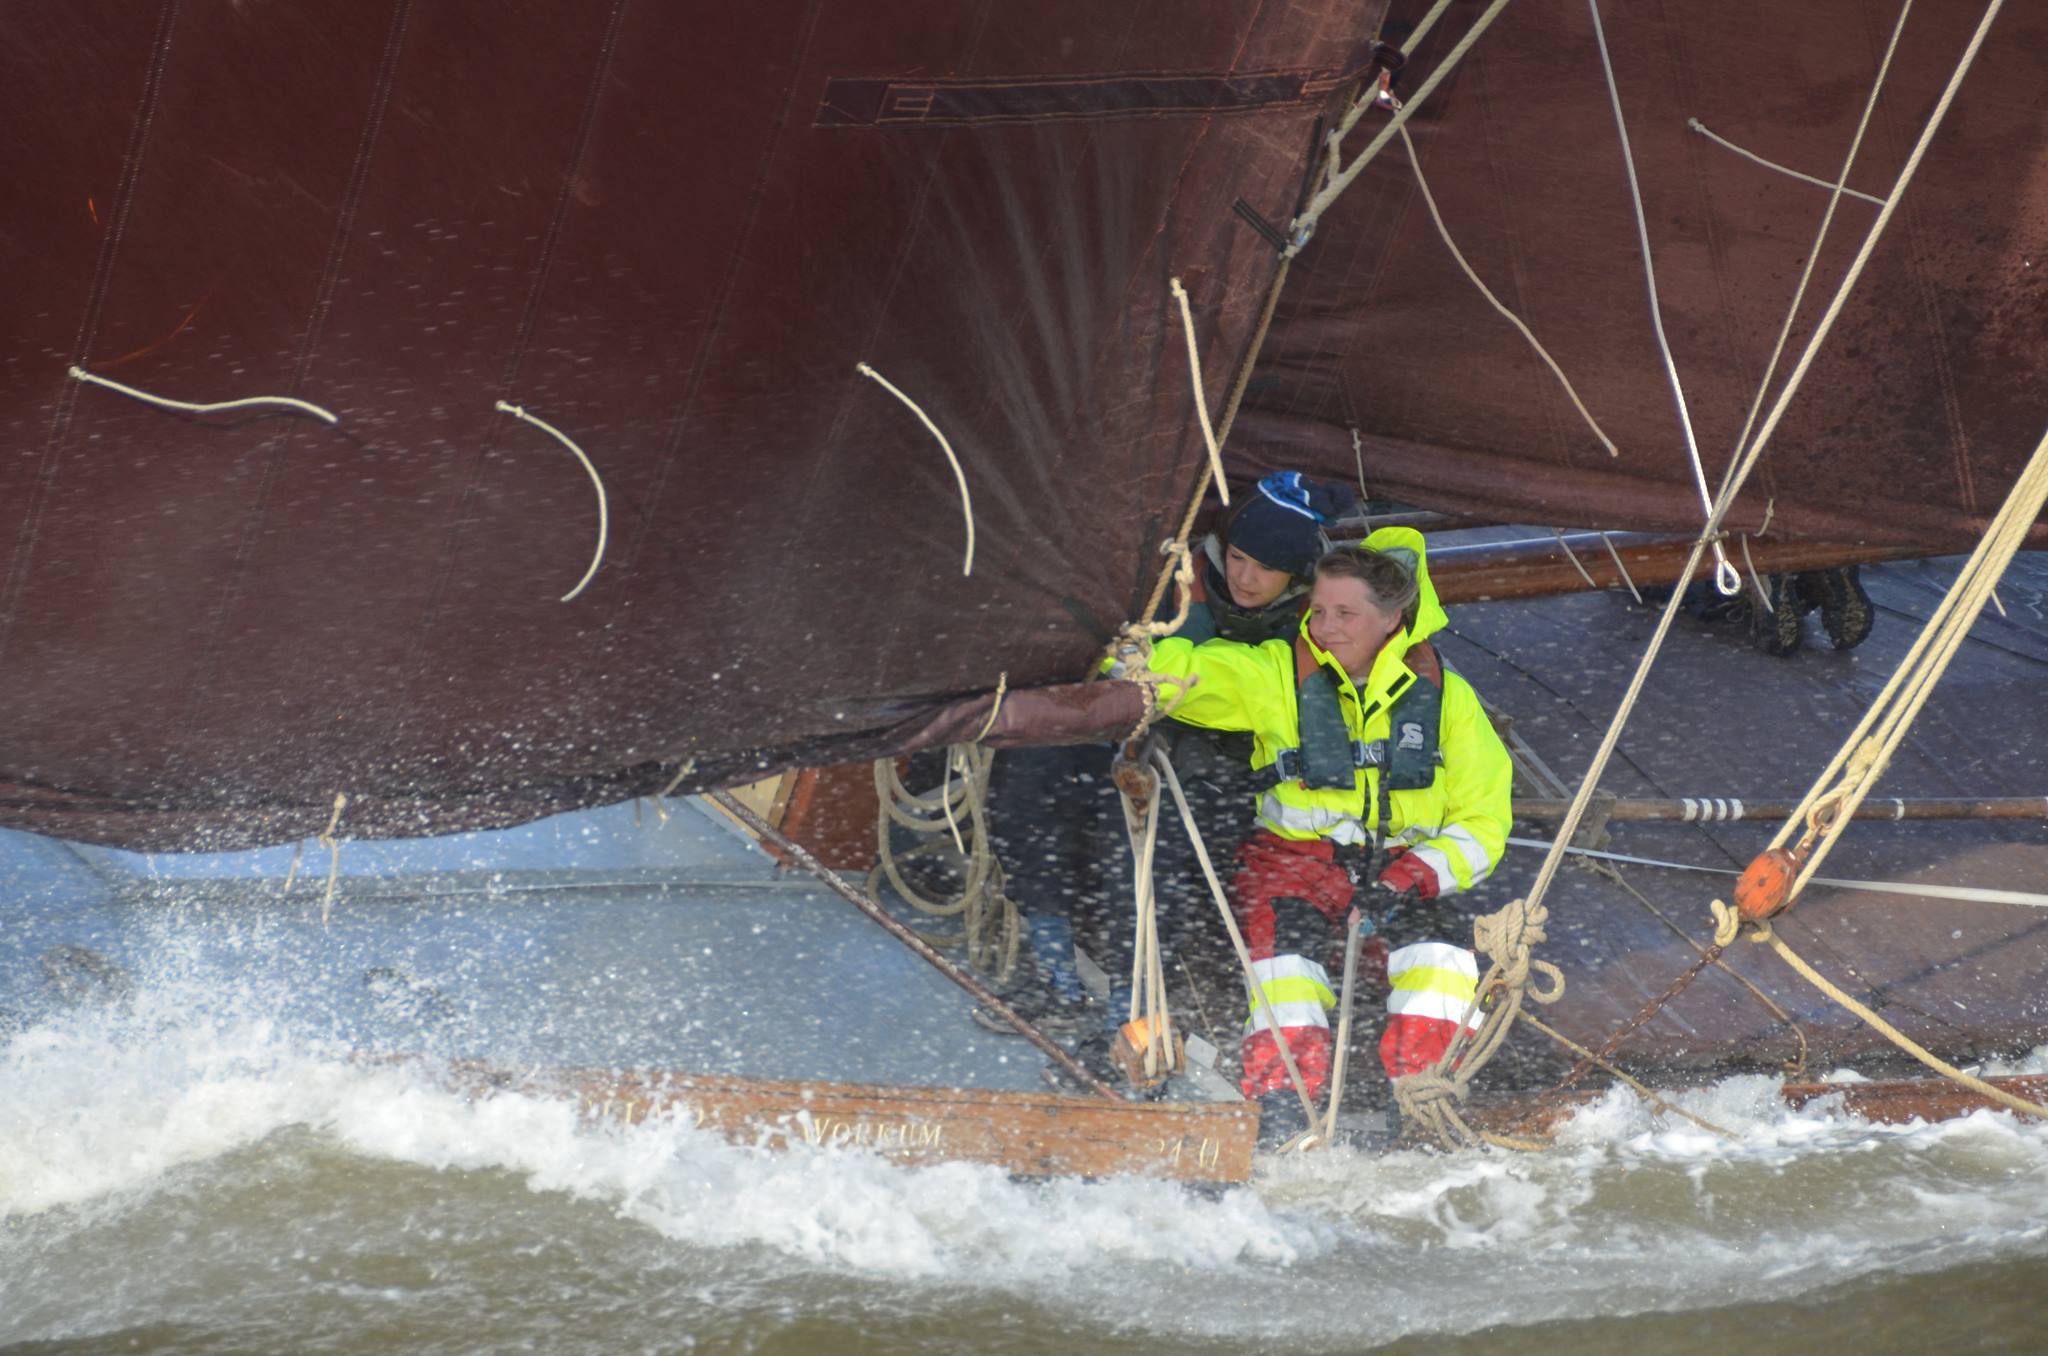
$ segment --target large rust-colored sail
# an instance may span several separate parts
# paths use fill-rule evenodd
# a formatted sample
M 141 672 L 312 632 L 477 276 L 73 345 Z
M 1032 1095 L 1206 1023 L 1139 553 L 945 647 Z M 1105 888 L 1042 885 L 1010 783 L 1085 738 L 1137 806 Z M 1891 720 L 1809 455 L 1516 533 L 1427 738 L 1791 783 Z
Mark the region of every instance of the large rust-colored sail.
M 1433 223 L 1407 150 L 1393 143 L 1324 218 L 1277 313 L 1238 431 L 1239 467 L 1292 466 L 1364 480 L 1374 492 L 1429 507 L 1539 522 L 1641 529 L 1697 529 L 1703 516 L 1652 321 L 1628 178 L 1587 4 L 1510 5 L 1409 123 L 1416 155 L 1451 238 L 1494 293 L 1533 329 L 1619 451 L 1610 458 L 1553 374 L 1462 273 Z M 2048 389 L 2029 377 L 2048 363 L 2048 10 L 2006 3 L 1868 266 L 1727 526 L 1784 537 L 1969 549 L 2048 423 Z M 1636 163 L 1663 321 L 1711 486 L 1721 483 L 1828 202 L 1828 189 L 1747 159 L 1707 133 L 1788 169 L 1828 182 L 1841 170 L 1901 7 L 1893 0 L 1657 5 L 1602 0 L 1603 29 Z M 1913 6 L 1847 186 L 1862 196 L 1842 200 L 1776 378 L 1782 382 L 1848 267 L 1986 10 L 1985 0 L 1935 0 Z M 1417 49 L 1397 89 L 1412 91 L 1464 32 L 1480 4 L 1457 4 Z M 1393 0 L 1385 30 L 1396 41 L 1429 6 L 1425 0 Z M 1370 118 L 1349 140 L 1356 150 L 1376 127 Z
M 0 348 L 0 823 L 102 842 L 173 849 L 280 841 L 319 830 L 345 791 L 345 835 L 417 834 L 508 822 L 677 784 L 684 790 L 895 750 L 951 696 L 1072 678 L 1143 596 L 1202 458 L 1171 277 L 1195 298 L 1208 402 L 1221 407 L 1278 263 L 1244 214 L 1283 222 L 1295 207 L 1316 122 L 1354 71 L 1370 20 L 1354 3 L 1261 7 L 1211 0 L 1125 6 L 945 0 L 875 7 L 790 0 L 688 12 L 657 4 L 234 6 L 32 0 L 0 15 L 0 261 L 9 280 Z M 71 366 L 186 403 L 285 394 L 333 411 L 337 424 L 282 410 L 177 414 L 66 376 Z M 917 401 L 957 451 L 973 501 L 974 571 L 965 577 L 963 508 L 944 454 L 913 413 L 855 369 L 865 362 Z M 546 433 L 494 408 L 502 400 L 548 421 L 584 448 L 606 487 L 609 536 L 588 589 L 562 603 L 598 549 L 598 502 L 584 469 Z
M 1211 0 L 1104 7 L 1042 0 L 864 6 L 779 0 L 687 17 L 660 5 L 250 6 L 31 0 L 0 13 L 0 266 L 0 824 L 143 848 L 236 847 L 317 833 L 346 792 L 345 836 L 427 834 L 975 736 L 1031 744 L 1103 736 L 1137 719 L 1136 691 L 1071 685 L 1148 593 L 1203 457 L 1169 279 L 1193 294 L 1208 404 L 1220 409 L 1246 355 L 1326 120 L 1362 69 L 1375 14 L 1350 2 L 1256 7 Z M 1652 332 L 1613 117 L 1584 8 L 1512 5 L 1411 123 L 1449 230 L 1482 276 L 1536 329 L 1621 450 L 1609 459 L 1524 343 L 1456 270 L 1396 144 L 1334 206 L 1292 271 L 1232 439 L 1234 470 L 1295 464 L 1433 507 L 1609 528 L 1688 529 L 1699 509 Z M 2044 116 L 2048 15 L 2010 4 L 1733 524 L 1787 538 L 1927 547 L 1968 543 L 2048 418 Z M 1896 11 L 1872 0 L 1606 8 L 1609 41 L 1640 170 L 1664 313 L 1710 476 L 1726 464 L 1826 195 L 1710 142 L 1688 120 L 1810 175 L 1839 166 Z M 1886 189 L 1982 11 L 1975 0 L 1916 5 L 1851 187 Z M 189 403 L 288 395 L 334 412 L 175 413 L 67 375 L 71 368 Z M 1845 201 L 1795 341 L 1804 335 L 1875 209 Z M 919 418 L 856 369 L 865 362 L 913 397 L 953 445 L 972 499 L 973 573 L 953 470 Z M 1481 8 L 1460 2 L 1414 53 L 1397 89 L 1410 96 Z M 605 488 L 606 537 L 590 478 L 564 447 L 499 402 L 546 420 L 585 449 Z M 1424 4 L 1398 0 L 1385 30 L 1398 43 Z

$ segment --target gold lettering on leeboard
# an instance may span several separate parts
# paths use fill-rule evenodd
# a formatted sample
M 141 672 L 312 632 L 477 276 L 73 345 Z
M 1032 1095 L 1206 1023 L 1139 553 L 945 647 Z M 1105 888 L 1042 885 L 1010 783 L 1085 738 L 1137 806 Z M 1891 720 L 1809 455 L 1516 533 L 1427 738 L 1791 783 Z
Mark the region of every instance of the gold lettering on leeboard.
M 1179 1164 L 1185 1142 L 1185 1137 L 1177 1137 L 1171 1140 L 1160 1138 L 1153 1141 L 1153 1152 L 1169 1163 Z
M 805 1139 L 811 1145 L 867 1147 L 882 1149 L 931 1148 L 942 1146 L 944 1125 L 938 1123 L 849 1121 L 841 1118 L 812 1116 L 801 1123 Z
M 1221 1147 L 1220 1141 L 1211 1137 L 1204 1137 L 1194 1147 L 1194 1162 L 1199 1168 L 1208 1169 L 1216 1167 L 1220 1163 Z M 1162 1138 L 1153 1141 L 1153 1152 L 1170 1164 L 1179 1165 L 1188 1146 L 1187 1138 L 1183 1136 L 1170 1140 Z

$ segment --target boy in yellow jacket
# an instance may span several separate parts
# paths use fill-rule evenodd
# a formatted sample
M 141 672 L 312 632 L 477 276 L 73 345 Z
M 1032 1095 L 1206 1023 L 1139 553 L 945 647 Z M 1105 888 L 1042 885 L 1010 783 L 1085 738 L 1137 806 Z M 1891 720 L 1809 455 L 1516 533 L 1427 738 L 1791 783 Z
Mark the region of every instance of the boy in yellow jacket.
M 1296 636 L 1255 645 L 1170 638 L 1157 643 L 1149 667 L 1164 678 L 1194 678 L 1184 689 L 1168 682 L 1161 698 L 1184 693 L 1172 716 L 1186 724 L 1253 734 L 1252 770 L 1262 778 L 1257 830 L 1240 846 L 1229 896 L 1254 961 L 1254 974 L 1313 1097 L 1327 1080 L 1331 1054 L 1328 1012 L 1336 1003 L 1324 965 L 1332 929 L 1354 905 L 1379 912 L 1356 892 L 1365 883 L 1391 894 L 1392 925 L 1419 903 L 1473 887 L 1493 870 L 1504 848 L 1510 824 L 1511 763 L 1468 681 L 1444 667 L 1427 639 L 1448 621 L 1428 580 L 1423 538 L 1411 528 L 1389 528 L 1318 560 L 1308 611 Z M 1474 996 L 1478 967 L 1469 949 L 1431 939 L 1401 946 L 1389 955 L 1389 1020 L 1379 1047 L 1389 1077 L 1420 1070 L 1441 1055 Z M 1287 1074 L 1255 993 L 1241 1054 L 1243 1091 L 1248 1098 L 1287 1091 Z

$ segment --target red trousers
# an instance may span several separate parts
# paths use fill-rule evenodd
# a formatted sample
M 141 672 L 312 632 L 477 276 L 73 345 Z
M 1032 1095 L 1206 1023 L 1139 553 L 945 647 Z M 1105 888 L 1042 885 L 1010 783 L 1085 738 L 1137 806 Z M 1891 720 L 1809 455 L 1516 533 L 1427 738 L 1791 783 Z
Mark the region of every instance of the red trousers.
M 1311 1097 L 1321 1097 L 1330 1073 L 1333 1039 L 1324 1006 L 1301 998 L 1313 986 L 1328 994 L 1334 989 L 1326 966 L 1357 890 L 1327 840 L 1295 841 L 1260 830 L 1239 847 L 1228 893 L 1260 982 L 1293 1002 L 1274 1001 L 1279 1028 Z M 1388 1078 L 1426 1069 L 1440 1057 L 1457 1029 L 1457 1021 L 1413 1012 L 1390 1014 L 1378 1048 Z M 1240 1053 L 1242 1091 L 1248 1099 L 1290 1086 L 1285 1064 L 1255 995 Z M 1374 935 L 1361 955 L 1361 976 L 1388 968 L 1388 942 Z M 1392 957 L 1397 970 L 1419 953 L 1441 949 L 1427 944 Z M 1401 920 L 1402 906 L 1397 906 L 1389 927 Z
M 1305 974 L 1328 988 L 1329 978 L 1324 966 L 1333 931 L 1351 905 L 1356 890 L 1345 870 L 1334 861 L 1332 845 L 1321 840 L 1293 842 L 1261 829 L 1239 847 L 1228 896 L 1257 973 L 1277 960 L 1297 976 Z M 1300 1003 L 1280 1014 L 1280 1029 L 1311 1097 L 1320 1096 L 1330 1073 L 1332 1036 L 1326 1020 L 1304 1021 Z M 1255 996 L 1240 1055 L 1242 1092 L 1248 1098 L 1289 1086 L 1289 1075 Z

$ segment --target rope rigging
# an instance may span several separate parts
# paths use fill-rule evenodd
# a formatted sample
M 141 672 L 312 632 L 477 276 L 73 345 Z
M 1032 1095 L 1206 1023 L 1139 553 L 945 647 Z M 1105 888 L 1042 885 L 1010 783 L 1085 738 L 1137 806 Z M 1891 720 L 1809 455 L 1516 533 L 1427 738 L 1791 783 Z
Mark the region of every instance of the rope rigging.
M 1624 163 L 1648 297 L 1650 317 L 1662 364 L 1674 401 L 1703 513 L 1712 516 L 1712 503 L 1684 389 L 1665 330 L 1641 190 L 1613 66 L 1607 46 L 1598 0 L 1588 0 L 1594 37 L 1601 64 Z M 1731 596 L 1740 591 L 1740 578 L 1718 539 L 1711 544 L 1716 562 L 1715 585 L 1723 595 Z
M 1718 899 L 1712 902 L 1717 947 L 1731 944 L 1745 925 L 1811 984 L 1926 1066 L 2015 1110 L 2048 1118 L 2048 1108 L 2012 1095 L 1967 1074 L 1929 1052 L 1824 977 L 1777 936 L 1769 920 L 1795 903 L 1884 771 L 1988 601 L 1994 587 L 2048 501 L 2048 432 L 2044 432 L 2020 477 L 1961 572 L 1891 678 L 1798 807 L 1737 883 L 1735 909 Z M 1803 826 L 1803 834 L 1791 849 L 1784 846 Z
M 1720 491 L 1708 507 L 1707 520 L 1680 578 L 1691 579 L 1710 546 L 1718 550 L 1721 525 L 1747 478 L 1756 465 L 1803 380 L 1821 344 L 1825 341 L 1914 175 L 1982 45 L 1985 36 L 2004 1 L 1991 0 L 1983 16 L 1934 109 L 1930 113 L 1913 148 L 1823 316 L 1816 325 L 1800 357 L 1754 439 L 1741 447 L 1724 478 Z M 1683 590 L 1676 590 L 1667 604 L 1652 637 L 1548 853 L 1526 898 L 1509 907 L 1522 912 L 1510 918 L 1508 909 L 1493 918 L 1491 928 L 1474 927 L 1479 947 L 1495 956 L 1494 970 L 1503 970 L 1502 961 L 1489 942 L 1505 943 L 1509 949 L 1507 971 L 1514 970 L 1515 947 L 1534 933 L 1534 940 L 1541 941 L 1541 900 L 1579 826 L 1615 746 L 1640 694 L 1648 673 L 1664 643 L 1683 596 Z M 1404 1111 L 1436 1132 L 1445 1143 L 1473 1143 L 1477 1137 L 1457 1116 L 1454 1103 L 1462 1099 L 1462 1090 L 1498 1047 L 1506 1022 L 1495 1023 L 1491 1011 L 1480 1035 L 1467 1042 L 1460 1036 L 1433 1069 L 1404 1081 L 1406 1088 L 1397 1087 L 1397 1097 Z M 1850 763 L 1853 748 L 1868 748 L 1858 743 L 1865 731 L 1861 728 L 1821 779 L 1823 784 L 1845 766 L 1850 767 L 1843 787 L 1834 793 L 1837 804 L 1850 805 L 1860 800 L 1888 756 L 1880 746 L 1864 754 L 1859 765 Z M 1888 48 L 1885 66 L 1881 68 L 1842 174 L 1838 176 L 1822 226 L 1824 233 L 1856 152 L 1891 58 Z M 1686 982 L 1719 956 L 1720 944 L 1707 950 L 1672 989 L 1609 1041 L 1605 1054 L 1627 1033 L 1681 990 Z M 1904 726 L 1918 710 L 1937 671 L 1923 680 L 1907 685 L 1909 710 L 1893 728 L 1902 738 Z M 2014 550 L 2039 510 L 2040 500 L 2035 498 L 2032 510 L 2006 531 Z M 1511 985 L 1493 1007 L 1520 1009 L 1521 986 Z M 1982 594 L 1987 598 L 1998 573 L 1993 571 L 1982 574 Z M 2036 461 L 2048 476 L 2048 460 L 2042 456 L 2048 449 L 2048 438 L 2044 438 L 2043 449 L 2037 452 Z M 1969 624 L 1966 620 L 1950 642 L 1949 657 Z M 1795 298 L 1786 320 L 1785 334 L 1797 313 L 1799 297 Z M 1619 126 L 1620 115 L 1618 95 L 1614 95 L 1610 65 L 1609 82 Z M 1597 34 L 1599 21 L 1597 0 L 1589 0 Z M 1492 970 L 1480 994 L 1490 995 L 1494 982 Z M 1990 544 L 1990 533 L 1972 562 L 1976 563 Z M 1755 404 L 1759 406 L 1770 379 L 1768 372 Z M 1803 874 L 1809 877 L 1817 861 L 1806 866 Z M 1874 710 L 1864 729 L 1877 721 Z M 1818 257 L 1818 244 L 1808 258 Z M 1498 1137 L 1488 1137 L 1488 1142 L 1504 1142 Z M 1647 265 L 1648 253 L 1646 240 L 1643 251 Z M 1517 1143 L 1512 1147 L 1529 1147 L 1527 1143 Z M 2020 497 L 2020 487 L 2015 487 L 2015 498 Z M 1607 63 L 1602 39 L 1602 58 Z M 1815 800 L 1821 795 L 1817 783 Z M 1903 27 L 1903 11 L 1898 24 Z M 1650 282 L 1654 301 L 1654 281 Z
M 1692 579 L 1711 551 L 1721 591 L 1738 592 L 1742 579 L 1723 547 L 1725 521 L 1853 293 L 2005 2 L 1991 0 L 1943 89 L 1861 243 L 1790 371 L 1765 410 L 1781 358 L 1842 196 L 1866 196 L 1846 189 L 1913 2 L 1904 0 L 1840 171 L 1829 184 L 1829 200 L 1772 353 L 1719 486 L 1710 494 L 1681 379 L 1663 330 L 1644 208 L 1597 0 L 1587 2 L 1624 158 L 1660 356 L 1676 403 L 1705 520 L 1680 578 Z M 1557 968 L 1530 955 L 1545 939 L 1545 894 L 1570 846 L 1682 604 L 1683 589 L 1674 590 L 1526 897 L 1474 923 L 1475 948 L 1488 953 L 1489 966 L 1467 1018 L 1479 1014 L 1477 1030 L 1463 1025 L 1434 1069 L 1395 1081 L 1396 1098 L 1404 1114 L 1448 1144 L 1490 1143 L 1515 1148 L 1542 1147 L 1538 1142 L 1476 1132 L 1459 1113 L 1471 1081 L 1497 1052 L 1527 1002 L 1554 1003 L 1565 984 Z M 1772 847 L 1790 858 L 1780 909 L 1810 881 L 1836 837 L 1876 781 L 1984 604 L 2003 568 L 2048 499 L 2048 436 L 1900 673 L 1808 793 L 1800 848 L 1786 854 L 1782 844 L 1801 827 L 1801 815 L 1789 820 Z M 1215 450 L 1227 436 L 1251 368 L 1265 337 L 1291 262 L 1313 235 L 1320 217 L 1396 134 L 1407 140 L 1405 123 L 1504 8 L 1506 0 L 1493 0 L 1469 32 L 1356 158 L 1344 164 L 1340 143 L 1376 99 L 1376 91 L 1362 93 L 1327 140 L 1316 192 L 1293 223 L 1247 359 L 1215 436 L 1179 535 L 1163 546 L 1175 563 L 1159 577 L 1141 619 L 1119 637 L 1118 648 L 1141 652 L 1170 629 L 1153 622 L 1168 583 L 1187 574 L 1187 539 L 1211 480 L 1220 477 Z M 2014 1098 L 1936 1060 L 1798 960 L 1765 926 L 1757 934 L 1832 998 L 1941 1071 L 2019 1110 L 2048 1116 L 2048 1109 Z M 1585 1068 L 1608 1067 L 1604 1056 L 1718 958 L 1735 934 L 1735 913 L 1716 902 L 1723 933 L 1675 983 L 1596 1052 L 1575 1046 Z M 1175 797 L 1248 978 L 1251 962 L 1169 764 L 1155 753 L 1155 762 Z M 1318 1121 L 1291 1058 L 1287 1069 L 1313 1125 Z M 1141 868 L 1149 862 L 1157 805 L 1145 823 Z M 1415 40 L 1448 8 L 1439 0 Z M 1531 1016 L 1530 1022 L 1555 1040 L 1572 1043 Z M 1148 892 L 1140 881 L 1141 936 Z M 1156 703 L 1138 731 L 1162 714 Z M 1432 216 L 1455 254 L 1431 199 Z

